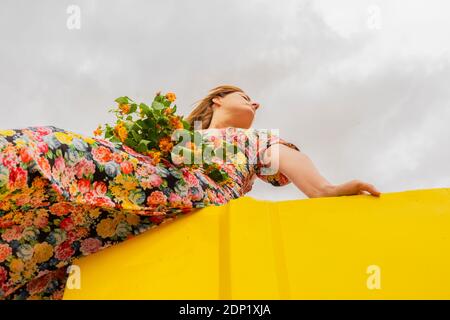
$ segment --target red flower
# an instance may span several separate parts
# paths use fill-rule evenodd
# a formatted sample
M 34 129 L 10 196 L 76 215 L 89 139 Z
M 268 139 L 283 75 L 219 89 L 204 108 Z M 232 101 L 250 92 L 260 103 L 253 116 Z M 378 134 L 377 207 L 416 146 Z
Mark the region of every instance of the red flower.
M 121 163 L 123 160 L 122 156 L 118 153 L 114 153 L 112 156 L 114 161 L 117 163 Z
M 96 198 L 92 200 L 92 202 L 95 206 L 106 207 L 114 208 L 116 205 L 111 199 L 111 198 L 104 196 L 106 197 L 96 197 Z
M 37 162 L 39 166 L 43 172 L 45 177 L 50 177 L 51 173 L 51 169 L 49 161 L 44 157 L 39 157 Z
M 1 263 L 7 259 L 12 253 L 12 250 L 10 246 L 6 244 L 0 244 L 0 263 Z
M 151 222 L 155 224 L 159 224 L 164 220 L 164 216 L 159 215 L 157 216 L 152 216 L 149 218 Z
M 7 271 L 4 267 L 0 266 L 0 286 L 4 284 L 5 283 L 8 276 L 8 272 Z
M 93 159 L 98 162 L 102 164 L 103 164 L 110 161 L 112 158 L 112 154 L 109 148 L 102 146 L 101 146 L 97 148 L 93 148 L 92 151 Z
M 75 252 L 71 245 L 72 244 L 68 241 L 65 241 L 63 242 L 55 248 L 55 257 L 59 260 L 66 260 L 71 257 L 74 253 Z
M 94 190 L 97 195 L 99 196 L 103 196 L 105 195 L 107 191 L 107 187 L 105 183 L 101 181 L 95 181 L 93 185 Z
M 82 179 L 78 180 L 78 188 L 81 193 L 86 193 L 90 191 L 90 180 L 86 179 Z
M 129 174 L 133 172 L 133 167 L 132 163 L 128 161 L 125 161 L 121 163 L 120 164 L 121 169 L 124 174 Z
M 11 189 L 19 189 L 25 187 L 27 183 L 27 171 L 20 167 L 15 167 L 17 168 L 13 168 L 10 170 L 9 179 L 9 185 Z
M 151 205 L 166 204 L 167 200 L 167 198 L 163 192 L 159 191 L 154 191 L 148 196 L 147 201 L 148 205 Z
M 20 151 L 20 155 L 22 162 L 26 163 L 30 161 L 32 158 L 30 154 L 29 153 L 27 148 L 21 148 Z
M 53 132 L 52 131 L 50 128 L 46 127 L 39 127 L 38 126 L 37 131 L 40 135 L 40 136 L 44 136 L 49 134 Z
M 62 216 L 67 214 L 72 210 L 72 206 L 70 203 L 64 202 L 54 203 L 50 208 L 50 212 L 58 216 Z
M 48 144 L 44 143 L 45 142 L 42 142 L 38 143 L 38 149 L 40 153 L 44 153 L 44 154 L 48 152 Z
M 72 219 L 69 216 L 61 221 L 60 226 L 61 228 L 67 231 L 72 229 L 74 228 L 74 224 Z
M 100 250 L 102 243 L 99 239 L 95 238 L 89 238 L 84 240 L 83 240 L 81 244 L 81 248 L 80 249 L 84 256 L 85 255 L 89 255 L 89 254 L 97 252 L 99 250 Z

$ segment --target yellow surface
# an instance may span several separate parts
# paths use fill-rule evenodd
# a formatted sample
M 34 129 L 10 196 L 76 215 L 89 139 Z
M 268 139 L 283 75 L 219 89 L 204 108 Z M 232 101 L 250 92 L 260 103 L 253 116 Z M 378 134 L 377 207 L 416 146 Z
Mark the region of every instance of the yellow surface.
M 380 198 L 364 195 L 347 197 L 319 198 L 278 202 L 262 201 L 247 197 L 234 200 L 224 206 L 210 207 L 185 215 L 161 225 L 134 238 L 77 261 L 81 274 L 81 289 L 66 289 L 64 299 L 318 299 L 419 299 L 450 299 L 450 189 L 419 190 L 382 194 Z M 380 284 L 380 288 L 368 286 L 368 282 Z M 375 268 L 377 274 L 369 273 L 370 268 Z

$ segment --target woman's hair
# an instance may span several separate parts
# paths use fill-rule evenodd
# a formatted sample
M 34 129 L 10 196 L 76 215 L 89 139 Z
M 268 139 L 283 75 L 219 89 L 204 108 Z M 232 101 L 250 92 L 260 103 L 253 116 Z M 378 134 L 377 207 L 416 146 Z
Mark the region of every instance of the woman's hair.
M 243 90 L 238 87 L 230 85 L 221 85 L 210 90 L 207 96 L 202 99 L 197 101 L 197 105 L 185 119 L 190 125 L 193 130 L 194 121 L 201 121 L 201 129 L 207 129 L 209 126 L 213 115 L 213 111 L 212 106 L 215 103 L 211 100 L 216 97 L 223 97 L 230 93 L 237 92 L 243 92 Z

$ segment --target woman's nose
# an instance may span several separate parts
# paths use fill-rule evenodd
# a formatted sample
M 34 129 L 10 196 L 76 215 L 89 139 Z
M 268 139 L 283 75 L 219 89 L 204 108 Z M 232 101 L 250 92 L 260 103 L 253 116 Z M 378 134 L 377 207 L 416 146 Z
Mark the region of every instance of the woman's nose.
M 255 108 L 256 111 L 260 106 L 260 104 L 256 102 L 253 102 L 252 104 Z

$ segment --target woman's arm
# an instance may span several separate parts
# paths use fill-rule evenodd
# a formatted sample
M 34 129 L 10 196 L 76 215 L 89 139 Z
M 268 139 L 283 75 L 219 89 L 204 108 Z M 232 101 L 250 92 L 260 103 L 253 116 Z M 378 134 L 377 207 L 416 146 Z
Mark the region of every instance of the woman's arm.
M 365 191 L 372 195 L 377 196 L 381 194 L 373 185 L 357 180 L 352 180 L 343 184 L 337 185 L 333 185 L 322 176 L 314 165 L 310 158 L 305 154 L 282 144 L 274 144 L 267 149 L 263 155 L 263 163 L 268 163 L 275 169 L 277 168 L 301 191 L 310 198 L 365 194 Z

